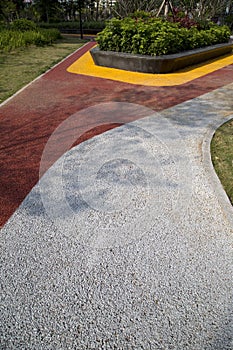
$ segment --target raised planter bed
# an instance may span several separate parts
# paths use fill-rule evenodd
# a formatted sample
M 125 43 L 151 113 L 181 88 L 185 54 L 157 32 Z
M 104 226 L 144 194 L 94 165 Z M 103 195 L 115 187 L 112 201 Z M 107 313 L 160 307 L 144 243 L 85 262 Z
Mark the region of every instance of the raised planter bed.
M 232 53 L 233 47 L 233 43 L 224 43 L 197 49 L 186 51 L 181 53 L 159 56 L 151 56 L 134 54 L 122 53 L 110 51 L 102 51 L 97 47 L 93 48 L 90 52 L 95 64 L 101 66 L 120 69 L 130 71 L 146 73 L 169 73 L 193 65 L 224 55 Z

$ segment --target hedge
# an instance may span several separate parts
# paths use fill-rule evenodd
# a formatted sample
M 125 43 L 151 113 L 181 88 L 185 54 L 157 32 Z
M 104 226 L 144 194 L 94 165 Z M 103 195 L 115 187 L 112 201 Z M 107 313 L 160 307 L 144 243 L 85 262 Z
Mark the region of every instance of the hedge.
M 0 31 L 0 52 L 8 52 L 15 49 L 25 47 L 31 45 L 42 46 L 51 44 L 55 41 L 61 37 L 60 33 L 57 29 L 53 29 L 47 30 L 39 29 L 41 30 L 14 31 L 16 30 L 4 30 Z
M 118 19 L 114 18 L 107 22 L 106 28 L 97 35 L 97 42 L 101 50 L 131 53 L 136 54 L 144 54 L 154 56 L 176 53 L 196 48 L 199 48 L 215 44 L 223 43 L 229 41 L 230 31 L 227 26 L 219 26 L 212 23 L 207 30 L 199 29 L 195 26 L 187 28 L 182 27 L 180 23 L 174 23 L 158 18 L 153 17 L 143 18 L 136 18 L 128 17 L 123 19 Z

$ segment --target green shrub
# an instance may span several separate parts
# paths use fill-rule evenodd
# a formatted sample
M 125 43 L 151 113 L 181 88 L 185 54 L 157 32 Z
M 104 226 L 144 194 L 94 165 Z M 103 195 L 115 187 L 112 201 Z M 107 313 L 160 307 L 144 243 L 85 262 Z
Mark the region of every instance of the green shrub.
M 140 19 L 147 20 L 153 17 L 153 14 L 152 13 L 141 10 L 139 10 L 134 12 L 130 15 L 128 16 L 131 18 L 136 19 Z
M 225 25 L 220 27 L 216 25 L 209 29 L 209 33 L 213 35 L 215 43 L 220 43 L 229 41 L 230 31 L 229 27 Z
M 41 30 L 15 31 L 17 30 L 4 30 L 0 32 L 0 52 L 8 52 L 15 49 L 25 47 L 31 45 L 41 46 L 44 45 L 48 45 L 52 43 L 61 37 L 60 33 L 57 29 L 53 29 L 47 30 L 39 29 Z
M 59 39 L 62 37 L 60 31 L 57 29 L 53 28 L 51 29 L 40 29 L 39 32 L 43 37 L 45 41 L 45 44 L 50 44 Z
M 218 26 L 214 24 L 209 24 L 209 29 L 203 30 L 204 29 L 199 30 L 197 26 L 195 26 L 188 28 L 184 27 L 179 23 L 174 23 L 161 19 L 149 16 L 141 18 L 134 16 L 122 19 L 113 19 L 107 22 L 105 29 L 97 35 L 97 41 L 101 50 L 123 52 L 138 54 L 145 54 L 155 56 L 175 53 L 190 49 L 204 47 L 210 45 L 228 42 L 230 34 L 230 29 L 226 26 Z
M 15 48 L 20 48 L 18 47 L 24 46 L 23 37 L 22 39 L 23 35 L 21 32 L 12 31 L 8 30 L 2 30 L 0 33 L 0 52 L 3 51 L 10 51 Z
M 47 45 L 51 44 L 59 38 L 61 37 L 61 35 L 59 31 L 55 29 L 48 29 L 50 30 L 31 31 L 29 33 L 29 31 L 24 34 L 25 46 L 32 45 L 40 46 Z
M 18 20 L 14 20 L 11 24 L 11 29 L 13 30 L 25 32 L 26 31 L 31 31 L 36 30 L 37 27 L 36 24 L 32 21 L 25 19 L 16 19 Z

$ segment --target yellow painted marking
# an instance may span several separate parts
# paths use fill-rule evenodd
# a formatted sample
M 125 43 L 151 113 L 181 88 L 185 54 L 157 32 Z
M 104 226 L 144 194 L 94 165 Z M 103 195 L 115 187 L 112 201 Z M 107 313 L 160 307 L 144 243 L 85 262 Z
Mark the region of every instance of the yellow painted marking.
M 207 61 L 204 65 L 203 63 L 198 65 L 183 69 L 178 72 L 163 74 L 156 74 L 142 73 L 126 71 L 118 69 L 96 66 L 93 61 L 89 51 L 88 51 L 69 67 L 67 71 L 71 73 L 79 74 L 112 80 L 122 82 L 139 85 L 152 86 L 171 86 L 180 85 L 201 77 L 205 75 L 213 72 L 226 66 L 233 64 L 233 54 L 223 58 L 219 58 L 211 61 Z

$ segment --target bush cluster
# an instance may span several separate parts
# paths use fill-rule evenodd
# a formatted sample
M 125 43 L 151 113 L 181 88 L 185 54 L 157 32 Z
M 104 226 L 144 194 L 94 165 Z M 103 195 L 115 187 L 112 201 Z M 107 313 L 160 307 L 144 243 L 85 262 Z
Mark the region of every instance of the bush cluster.
M 17 20 L 12 23 L 9 29 L 4 29 L 0 31 L 0 52 L 8 52 L 17 48 L 25 47 L 31 45 L 42 46 L 51 44 L 58 39 L 62 37 L 60 33 L 57 29 L 43 29 L 37 28 L 33 22 L 27 20 L 21 19 L 23 20 Z
M 11 23 L 10 28 L 13 30 L 24 32 L 27 31 L 32 31 L 37 29 L 37 26 L 33 21 L 25 19 L 16 19 Z
M 176 53 L 191 49 L 204 47 L 210 45 L 228 42 L 230 34 L 230 29 L 226 26 L 219 26 L 212 23 L 207 30 L 199 29 L 196 25 L 189 28 L 184 27 L 179 23 L 174 23 L 158 18 L 147 16 L 149 17 L 138 18 L 128 17 L 121 20 L 115 18 L 108 21 L 104 30 L 98 34 L 97 39 L 98 44 L 101 50 L 121 52 L 137 54 L 144 54 L 154 56 Z

